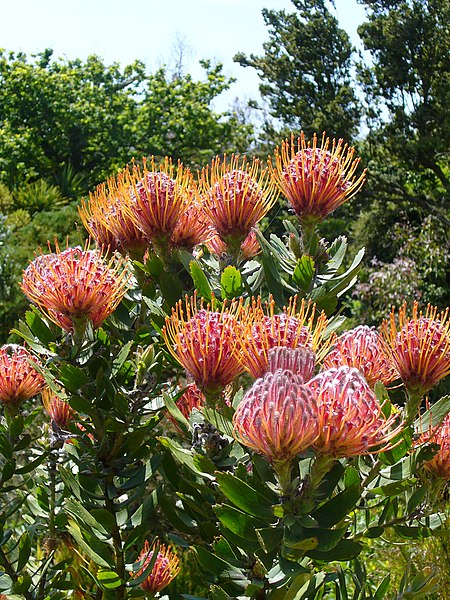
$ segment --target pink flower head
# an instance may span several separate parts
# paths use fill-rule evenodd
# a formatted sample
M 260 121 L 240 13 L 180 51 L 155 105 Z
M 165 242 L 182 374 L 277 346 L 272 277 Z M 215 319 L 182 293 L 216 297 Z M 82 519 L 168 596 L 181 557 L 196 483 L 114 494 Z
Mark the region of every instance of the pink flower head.
M 450 412 L 445 418 L 439 427 L 437 427 L 431 434 L 423 434 L 419 439 L 419 443 L 428 442 L 439 445 L 440 447 L 438 451 L 432 459 L 425 462 L 424 466 L 429 472 L 442 479 L 450 479 Z
M 373 387 L 377 381 L 381 381 L 385 385 L 400 377 L 388 359 L 384 351 L 381 338 L 375 328 L 366 326 L 359 326 L 342 334 L 336 341 L 332 349 L 323 361 L 323 367 L 326 369 L 343 366 L 356 367 L 364 376 L 369 385 Z
M 172 552 L 170 548 L 160 545 L 154 544 L 151 550 L 148 541 L 145 541 L 144 546 L 139 556 L 139 562 L 143 564 L 138 571 L 130 573 L 133 578 L 137 578 L 142 575 L 153 559 L 154 553 L 158 552 L 152 569 L 150 573 L 147 577 L 141 584 L 142 589 L 153 594 L 155 594 L 167 586 L 178 574 L 180 570 L 179 562 L 179 558 Z
M 240 246 L 240 253 L 238 257 L 238 261 L 242 261 L 251 259 L 259 253 L 261 249 L 254 229 L 252 229 Z M 220 256 L 230 254 L 228 246 L 219 236 L 219 235 L 212 230 L 212 235 L 210 239 L 205 242 L 208 249 L 211 253 Z
M 263 376 L 268 368 L 268 353 L 272 348 L 279 347 L 295 348 L 300 347 L 309 347 L 316 355 L 319 361 L 323 356 L 332 342 L 332 338 L 325 341 L 324 336 L 328 322 L 324 312 L 315 321 L 315 306 L 302 300 L 300 307 L 297 307 L 297 299 L 295 297 L 290 299 L 289 305 L 280 313 L 275 313 L 275 305 L 273 299 L 264 305 L 259 298 L 253 300 L 252 304 L 246 310 L 244 334 L 240 341 L 241 348 L 240 359 L 244 368 L 255 378 Z
M 202 179 L 203 197 L 205 204 L 205 208 L 214 228 L 225 243 L 233 246 L 240 245 L 250 232 L 253 227 L 265 216 L 276 200 L 277 195 L 275 186 L 268 177 L 268 169 L 261 170 L 259 160 L 254 158 L 251 165 L 247 165 L 245 156 L 242 160 L 233 154 L 229 162 L 226 156 L 222 160 L 218 157 L 212 161 L 211 167 L 202 170 Z
M 60 428 L 65 430 L 74 417 L 74 412 L 67 401 L 63 400 L 55 394 L 49 388 L 45 388 L 42 394 L 42 398 L 43 406 L 53 422 Z
M 385 352 L 396 368 L 407 388 L 422 395 L 429 391 L 433 386 L 450 373 L 450 331 L 449 308 L 439 314 L 436 307 L 428 306 L 425 316 L 418 309 L 418 303 L 414 302 L 411 320 L 407 317 L 406 302 L 399 311 L 397 327 L 394 308 L 392 309 L 389 321 L 385 321 L 382 326 L 382 334 L 385 341 Z
M 303 382 L 309 381 L 313 377 L 315 368 L 315 356 L 311 349 L 307 347 L 299 347 L 295 348 L 283 347 L 273 347 L 268 352 L 268 372 L 274 373 L 279 370 L 284 371 L 289 371 L 301 378 Z
M 316 439 L 319 433 L 319 422 L 317 408 L 314 396 L 299 376 L 295 375 L 290 371 L 278 370 L 274 373 L 268 373 L 262 378 L 256 380 L 239 405 L 233 417 L 234 429 L 234 435 L 238 441 L 266 457 L 271 463 L 282 463 L 287 462 L 310 447 Z
M 191 252 L 195 246 L 201 244 L 208 244 L 209 240 L 213 237 L 214 233 L 209 220 L 201 205 L 196 202 L 192 202 L 180 215 L 171 237 L 170 243 L 172 247 L 179 248 L 185 248 Z
M 37 256 L 23 273 L 22 290 L 29 299 L 33 302 L 54 322 L 68 332 L 73 331 L 75 323 L 91 320 L 93 328 L 97 329 L 106 318 L 115 310 L 122 299 L 128 287 L 129 277 L 120 263 L 113 267 L 113 259 L 106 263 L 101 254 L 92 250 L 78 248 L 68 248 L 61 252 L 56 243 L 56 253 Z
M 360 159 L 353 159 L 354 149 L 343 145 L 343 140 L 333 141 L 330 149 L 330 139 L 323 134 L 321 145 L 317 146 L 317 136 L 314 135 L 312 145 L 306 142 L 303 132 L 295 145 L 294 135 L 282 144 L 281 151 L 277 148 L 275 152 L 275 167 L 269 162 L 269 167 L 273 177 L 282 193 L 286 196 L 296 214 L 302 222 L 311 221 L 316 223 L 321 221 L 330 213 L 357 193 L 363 185 L 365 178 L 365 172 L 357 179 L 354 174 L 359 163 Z
M 387 450 L 393 437 L 399 433 L 401 427 L 391 428 L 396 418 L 395 414 L 388 418 L 383 415 L 382 408 L 373 392 L 360 372 L 354 368 L 344 366 L 323 371 L 305 384 L 315 397 L 318 405 L 319 425 L 320 434 L 314 445 L 315 449 L 322 455 L 330 455 L 336 457 L 354 456 Z
M 195 294 L 190 300 L 186 295 L 184 308 L 182 300 L 178 302 L 170 317 L 166 317 L 166 324 L 162 332 L 168 348 L 172 355 L 186 370 L 201 390 L 205 393 L 214 393 L 220 391 L 237 377 L 243 370 L 237 356 L 236 348 L 241 332 L 241 327 L 236 317 L 241 305 L 237 302 L 232 302 L 228 305 L 224 304 L 220 312 L 212 310 L 209 304 L 205 309 L 202 300 L 198 308 Z
M 6 405 L 10 405 L 17 406 L 26 400 L 33 397 L 39 393 L 45 384 L 43 377 L 36 370 L 31 363 L 30 360 L 36 361 L 35 357 L 26 349 L 16 344 L 7 344 L 0 347 L 0 401 Z

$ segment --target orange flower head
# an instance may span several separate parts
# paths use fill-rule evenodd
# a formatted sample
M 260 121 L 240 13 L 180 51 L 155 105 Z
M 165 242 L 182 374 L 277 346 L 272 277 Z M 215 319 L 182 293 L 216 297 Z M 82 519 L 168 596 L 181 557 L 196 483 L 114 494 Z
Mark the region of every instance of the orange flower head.
M 6 405 L 18 406 L 24 401 L 33 397 L 39 393 L 45 384 L 43 377 L 36 370 L 31 363 L 30 360 L 36 361 L 35 357 L 26 349 L 16 344 L 7 344 L 0 347 L 0 401 Z
M 195 246 L 202 244 L 208 244 L 209 240 L 213 237 L 214 233 L 209 220 L 201 205 L 196 202 L 192 202 L 181 214 L 176 225 L 171 238 L 171 246 L 177 248 L 185 248 L 191 252 Z
M 333 368 L 343 366 L 355 367 L 362 373 L 371 387 L 373 387 L 377 381 L 381 381 L 385 386 L 400 377 L 388 359 L 384 351 L 381 338 L 375 328 L 366 326 L 359 326 L 342 334 L 336 341 L 332 349 L 323 361 L 324 368 Z
M 436 384 L 450 373 L 450 331 L 449 308 L 439 314 L 436 307 L 428 306 L 425 316 L 418 309 L 418 303 L 414 302 L 411 320 L 408 317 L 406 303 L 399 310 L 397 327 L 394 308 L 392 309 L 389 321 L 382 322 L 382 334 L 385 341 L 385 351 L 399 373 L 407 388 L 422 395 L 426 393 Z
M 271 348 L 279 347 L 296 348 L 300 346 L 307 346 L 316 354 L 317 360 L 321 360 L 326 353 L 333 339 L 323 340 L 328 321 L 324 312 L 315 320 L 315 306 L 309 302 L 302 300 L 299 309 L 297 305 L 297 298 L 293 297 L 281 313 L 275 314 L 275 303 L 272 299 L 264 305 L 259 298 L 253 300 L 244 317 L 245 328 L 243 337 L 239 341 L 240 346 L 239 358 L 244 368 L 255 378 L 261 377 L 268 369 L 268 353 Z
M 230 160 L 225 156 L 222 161 L 218 156 L 212 162 L 211 167 L 202 170 L 202 186 L 205 209 L 215 229 L 222 240 L 233 248 L 240 246 L 251 230 L 267 213 L 276 201 L 278 195 L 276 187 L 269 177 L 268 169 L 261 170 L 259 159 L 254 158 L 249 166 L 245 157 L 241 159 L 233 154 Z
M 44 408 L 51 419 L 59 428 L 65 430 L 74 417 L 74 412 L 67 401 L 63 400 L 57 395 L 53 393 L 51 389 L 47 387 L 42 391 L 42 400 Z
M 170 548 L 163 545 L 154 544 L 151 549 L 147 540 L 139 556 L 139 561 L 142 565 L 138 571 L 130 573 L 133 578 L 137 578 L 142 575 L 153 559 L 155 551 L 157 555 L 151 572 L 141 584 L 142 589 L 148 592 L 155 594 L 165 588 L 178 574 L 180 570 L 179 562 L 179 558 L 172 552 Z
M 236 355 L 237 340 L 241 334 L 241 327 L 236 317 L 242 304 L 233 301 L 228 307 L 225 302 L 220 312 L 212 310 L 210 304 L 204 308 L 203 298 L 198 308 L 196 294 L 190 299 L 186 296 L 185 303 L 179 301 L 173 310 L 171 317 L 166 317 L 166 324 L 162 331 L 167 347 L 176 360 L 184 367 L 203 393 L 214 393 L 220 391 L 237 377 L 243 370 Z
M 431 460 L 425 462 L 424 467 L 432 474 L 441 479 L 450 479 L 450 412 L 444 419 L 440 426 L 436 428 L 429 434 L 422 434 L 417 443 L 429 442 L 440 445 L 440 447 L 438 451 Z
M 300 346 L 296 348 L 282 347 L 274 347 L 268 351 L 268 372 L 274 373 L 279 370 L 285 371 L 289 371 L 301 378 L 303 382 L 309 381 L 313 377 L 316 363 L 314 352 L 309 348 L 305 346 Z
M 79 212 L 84 225 L 90 235 L 96 242 L 98 246 L 107 249 L 111 252 L 117 251 L 141 259 L 150 245 L 150 240 L 136 224 L 131 217 L 129 206 L 130 200 L 130 191 L 123 179 L 127 177 L 127 173 L 122 173 L 115 177 L 109 178 L 107 182 L 99 185 L 94 193 L 90 193 L 88 204 L 83 199 Z
M 188 420 L 190 419 L 191 413 L 194 408 L 200 408 L 205 406 L 206 401 L 204 395 L 195 383 L 191 383 L 187 385 L 182 396 L 177 400 L 176 405 L 184 417 Z M 167 417 L 177 429 L 181 432 L 181 430 L 177 422 L 170 413 L 167 413 Z
M 234 437 L 244 445 L 263 455 L 272 463 L 285 463 L 306 450 L 313 444 L 319 433 L 319 424 L 317 408 L 313 394 L 303 383 L 302 378 L 289 371 L 278 370 L 274 373 L 268 373 L 262 378 L 256 380 L 239 405 L 233 417 L 234 429 Z
M 305 384 L 310 389 L 317 401 L 318 409 L 320 434 L 314 445 L 315 449 L 321 454 L 336 457 L 347 457 L 385 451 L 391 447 L 390 442 L 400 431 L 401 427 L 392 428 L 396 417 L 393 413 L 388 419 L 383 415 L 382 408 L 370 387 L 360 372 L 352 367 L 343 366 L 323 371 Z
M 115 310 L 122 299 L 129 285 L 130 278 L 121 262 L 114 266 L 114 258 L 107 263 L 99 252 L 87 249 L 87 244 L 84 250 L 78 247 L 61 251 L 56 243 L 56 253 L 46 255 L 42 254 L 36 257 L 23 273 L 22 290 L 29 299 L 33 302 L 54 322 L 68 332 L 73 331 L 75 324 L 90 320 L 94 329 L 98 328 L 105 319 Z
M 357 178 L 354 174 L 361 159 L 353 159 L 355 149 L 343 144 L 343 140 L 332 141 L 330 150 L 330 139 L 323 134 L 320 148 L 315 134 L 312 143 L 306 142 L 303 131 L 296 145 L 293 133 L 290 140 L 286 140 L 282 143 L 281 152 L 278 147 L 275 152 L 275 167 L 269 162 L 269 167 L 273 177 L 282 193 L 286 196 L 300 221 L 317 223 L 321 221 L 338 207 L 357 193 L 361 188 L 365 179 L 365 172 Z
M 194 184 L 192 176 L 189 170 L 183 168 L 180 162 L 176 168 L 168 158 L 158 168 L 152 157 L 149 171 L 145 160 L 143 169 L 136 165 L 133 166 L 132 172 L 128 171 L 122 185 L 128 186 L 127 191 L 130 197 L 129 205 L 131 218 L 139 229 L 150 239 L 158 245 L 168 244 L 181 216 L 194 200 Z

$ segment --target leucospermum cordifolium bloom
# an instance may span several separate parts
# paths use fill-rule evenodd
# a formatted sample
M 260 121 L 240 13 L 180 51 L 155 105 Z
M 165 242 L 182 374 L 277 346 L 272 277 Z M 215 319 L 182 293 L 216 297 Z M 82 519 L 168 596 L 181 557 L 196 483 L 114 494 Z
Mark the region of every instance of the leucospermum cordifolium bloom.
M 362 373 L 371 387 L 373 387 L 377 381 L 381 381 L 384 385 L 387 385 L 399 377 L 398 373 L 395 369 L 385 352 L 381 337 L 374 327 L 363 326 L 359 326 L 340 335 L 330 351 L 324 359 L 323 366 L 329 368 L 344 366 L 355 367 Z
M 285 140 L 275 152 L 275 161 L 270 163 L 273 176 L 283 194 L 288 200 L 295 213 L 302 222 L 319 222 L 358 192 L 364 183 L 365 172 L 358 176 L 355 175 L 360 159 L 354 159 L 354 148 L 349 148 L 342 140 L 332 141 L 323 134 L 320 146 L 315 134 L 312 143 L 306 141 L 303 132 L 296 142 L 294 134 L 290 140 Z
M 108 263 L 99 251 L 86 248 L 68 248 L 62 251 L 56 242 L 56 253 L 38 255 L 24 271 L 21 287 L 26 296 L 42 310 L 48 318 L 69 333 L 77 326 L 91 322 L 93 328 L 97 329 L 110 314 L 115 310 L 122 299 L 129 285 L 130 276 L 120 263 L 116 264 L 113 258 Z
M 344 291 L 355 281 L 363 253 L 344 261 L 347 243 L 341 236 L 330 243 L 321 240 L 314 226 L 360 189 L 364 178 L 352 151 L 341 141 L 307 140 L 301 135 L 288 140 L 268 163 L 241 157 L 216 158 L 196 176 L 180 164 L 154 159 L 131 164 L 96 189 L 79 211 L 96 248 L 68 248 L 38 255 L 25 272 L 22 287 L 34 304 L 13 335 L 22 335 L 31 351 L 22 367 L 38 364 L 49 388 L 31 409 L 20 392 L 14 412 L 5 407 L 0 427 L 0 490 L 5 492 L 0 521 L 11 534 L 0 554 L 0 590 L 12 595 L 23 592 L 26 600 L 43 600 L 63 588 L 77 594 L 115 599 L 158 595 L 220 598 L 298 595 L 299 600 L 317 595 L 349 596 L 336 572 L 340 567 L 351 575 L 366 540 L 383 534 L 422 537 L 445 533 L 433 495 L 419 490 L 420 485 L 445 470 L 445 434 L 450 400 L 432 398 L 429 412 L 418 403 L 412 417 L 395 376 L 420 395 L 448 374 L 448 317 L 432 311 L 402 317 L 393 336 L 387 323 L 381 339 L 376 330 L 362 325 L 346 332 Z M 291 203 L 299 219 L 285 222 L 287 237 L 272 234 L 268 217 L 279 193 Z M 20 382 L 20 368 L 8 363 L 8 377 L 0 379 L 0 392 Z M 430 421 L 434 422 L 427 439 L 421 439 L 417 421 Z M 361 583 L 369 596 L 382 597 L 368 580 Z
M 419 395 L 423 395 L 433 388 L 438 382 L 450 373 L 450 328 L 449 309 L 439 312 L 437 307 L 428 305 L 425 313 L 419 310 L 419 302 L 414 302 L 410 316 L 406 302 L 399 310 L 397 315 L 393 307 L 389 319 L 382 324 L 382 332 L 385 343 L 385 351 L 400 375 L 407 389 Z
M 0 347 L 0 402 L 6 405 L 17 406 L 23 402 L 37 395 L 44 388 L 44 380 L 42 376 L 33 365 L 33 362 L 39 362 L 27 349 L 16 344 L 7 344 Z

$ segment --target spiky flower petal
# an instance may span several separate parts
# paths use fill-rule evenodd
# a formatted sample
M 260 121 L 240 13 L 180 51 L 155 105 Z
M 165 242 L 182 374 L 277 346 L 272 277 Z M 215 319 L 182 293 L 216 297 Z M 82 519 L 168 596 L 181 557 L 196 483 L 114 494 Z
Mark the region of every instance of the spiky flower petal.
M 165 588 L 178 574 L 180 570 L 179 562 L 179 558 L 174 554 L 170 548 L 163 545 L 153 544 L 152 549 L 146 540 L 144 546 L 139 556 L 139 562 L 143 565 L 135 572 L 131 573 L 133 578 L 137 578 L 142 575 L 153 559 L 154 553 L 158 553 L 150 573 L 147 577 L 141 584 L 142 589 L 150 593 L 154 594 Z
M 181 214 L 175 227 L 170 242 L 171 246 L 177 248 L 185 248 L 192 252 L 194 247 L 200 244 L 208 244 L 209 240 L 214 236 L 214 232 L 212 228 L 209 220 L 201 205 L 196 202 L 192 202 Z
M 253 158 L 251 165 L 247 164 L 246 158 L 232 155 L 230 160 L 225 156 L 223 160 L 218 157 L 212 161 L 211 167 L 203 169 L 202 176 L 202 191 L 205 204 L 205 209 L 215 229 L 222 240 L 233 247 L 239 247 L 250 231 L 267 213 L 276 200 L 278 194 L 274 183 L 270 180 L 267 169 L 261 170 L 260 160 Z
M 286 371 L 290 371 L 302 379 L 303 382 L 309 381 L 313 377 L 315 368 L 315 355 L 310 348 L 302 346 L 296 348 L 282 347 L 274 347 L 268 351 L 268 372 L 274 373 L 278 370 Z
M 382 408 L 373 392 L 360 372 L 354 368 L 345 366 L 324 371 L 305 384 L 313 394 L 317 402 L 318 408 L 320 434 L 314 445 L 318 453 L 335 457 L 348 457 L 383 451 L 389 448 L 391 441 L 400 431 L 401 427 L 393 427 L 396 418 L 394 414 L 388 418 L 383 415 Z
M 176 360 L 182 365 L 204 393 L 214 393 L 220 391 L 241 373 L 243 369 L 236 355 L 236 347 L 241 334 L 241 326 L 236 317 L 240 309 L 240 303 L 233 302 L 228 306 L 224 303 L 220 311 L 214 311 L 208 303 L 205 309 L 203 298 L 198 304 L 195 294 L 192 298 L 186 297 L 185 302 L 179 301 L 173 310 L 171 317 L 167 317 L 165 326 L 162 331 L 167 347 Z
M 380 336 L 375 328 L 366 326 L 359 326 L 342 334 L 336 341 L 332 349 L 322 362 L 325 369 L 346 366 L 357 368 L 364 376 L 371 387 L 373 387 L 377 381 L 381 381 L 385 386 L 390 383 L 399 376 L 384 352 L 382 341 Z
M 6 405 L 10 405 L 17 406 L 26 400 L 38 394 L 44 386 L 45 383 L 43 378 L 36 370 L 33 366 L 30 361 L 37 362 L 35 357 L 26 349 L 16 344 L 7 344 L 0 347 L 0 401 Z
M 389 321 L 385 321 L 382 326 L 382 334 L 385 341 L 385 351 L 399 373 L 408 390 L 422 396 L 450 373 L 450 327 L 449 308 L 439 314 L 437 308 L 429 305 L 424 316 L 418 307 L 418 303 L 414 302 L 412 313 L 412 318 L 408 318 L 406 302 L 400 309 L 398 315 L 398 326 L 396 321 L 395 310 L 392 309 Z
M 282 463 L 287 462 L 310 447 L 316 439 L 319 433 L 319 424 L 317 408 L 313 394 L 303 383 L 302 378 L 289 371 L 278 370 L 274 373 L 268 373 L 262 378 L 256 380 L 239 405 L 233 417 L 234 429 L 234 435 L 241 443 L 263 455 L 272 463 Z
M 56 253 L 37 256 L 23 273 L 22 289 L 26 296 L 33 302 L 54 322 L 69 332 L 74 330 L 76 324 L 91 321 L 94 329 L 98 328 L 105 319 L 115 310 L 122 299 L 129 285 L 129 276 L 120 263 L 114 266 L 113 258 L 107 263 L 99 252 L 77 247 L 61 251 L 56 243 Z
M 240 341 L 240 359 L 244 368 L 256 378 L 262 376 L 268 370 L 268 353 L 271 348 L 279 347 L 296 348 L 302 346 L 310 347 L 316 355 L 318 362 L 325 355 L 334 338 L 324 339 L 325 332 L 328 322 L 324 312 L 316 319 L 315 307 L 312 303 L 302 300 L 299 307 L 297 303 L 297 297 L 292 297 L 282 313 L 275 313 L 275 304 L 273 299 L 263 305 L 261 298 L 253 299 L 243 319 L 244 325 L 244 333 Z
M 357 178 L 354 173 L 361 159 L 353 159 L 355 149 L 343 144 L 343 140 L 332 140 L 330 149 L 330 139 L 323 134 L 320 146 L 315 134 L 312 143 L 306 142 L 303 131 L 296 143 L 294 135 L 282 143 L 281 150 L 277 148 L 275 152 L 275 167 L 269 162 L 269 167 L 273 177 L 282 193 L 286 196 L 296 214 L 302 222 L 311 221 L 315 223 L 322 221 L 326 216 L 357 193 L 363 185 L 365 178 L 365 172 Z

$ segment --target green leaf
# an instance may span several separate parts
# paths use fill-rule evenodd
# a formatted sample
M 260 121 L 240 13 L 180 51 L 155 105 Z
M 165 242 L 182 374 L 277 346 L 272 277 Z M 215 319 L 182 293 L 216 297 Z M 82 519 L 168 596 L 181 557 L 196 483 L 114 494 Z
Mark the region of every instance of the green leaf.
M 221 285 L 222 299 L 226 298 L 231 299 L 241 295 L 242 291 L 242 277 L 240 272 L 233 266 L 227 266 L 224 270 L 221 277 Z
M 230 580 L 240 587 L 245 589 L 249 582 L 240 570 L 226 561 L 216 555 L 201 547 L 196 547 L 195 549 L 200 565 L 208 571 L 216 576 L 226 580 Z
M 88 542 L 84 537 L 79 526 L 74 521 L 70 520 L 69 521 L 67 528 L 69 532 L 74 538 L 81 548 L 91 560 L 100 567 L 108 570 L 113 567 L 113 561 L 109 547 L 109 546 L 90 536 Z
M 43 343 L 47 345 L 51 342 L 55 341 L 55 337 L 53 333 L 47 325 L 43 320 L 40 314 L 36 310 L 26 311 L 25 320 L 32 333 Z
M 344 561 L 351 560 L 359 555 L 363 547 L 362 544 L 349 539 L 343 539 L 333 548 L 327 552 L 316 550 L 308 551 L 307 555 L 313 559 L 322 560 L 329 562 L 334 561 Z
M 271 506 L 271 501 L 256 490 L 240 479 L 229 473 L 220 473 L 216 472 L 216 478 L 218 483 L 223 494 L 236 506 L 249 514 L 269 522 L 275 522 L 275 518 Z
M 31 542 L 29 537 L 28 532 L 24 532 L 19 541 L 18 548 L 17 571 L 21 571 L 27 564 L 30 556 L 31 550 Z
M 308 292 L 312 284 L 315 272 L 315 264 L 314 260 L 311 256 L 307 255 L 303 255 L 298 261 L 293 273 L 293 280 L 298 287 L 304 292 Z
M 64 363 L 66 364 L 61 365 L 59 373 L 59 378 L 62 383 L 69 391 L 76 392 L 86 384 L 89 380 L 88 376 L 86 375 L 85 371 L 80 368 L 70 364 Z
M 106 590 L 114 589 L 119 587 L 123 582 L 118 575 L 114 571 L 108 570 L 99 569 L 97 573 L 97 579 L 101 587 Z
M 233 507 L 228 505 L 217 505 L 212 508 L 222 524 L 233 533 L 241 537 L 251 540 L 257 541 L 257 536 L 255 530 L 256 527 L 262 527 L 264 523 Z
M 311 514 L 317 520 L 321 527 L 331 527 L 335 525 L 345 518 L 350 511 L 355 507 L 360 497 L 360 485 L 352 485 L 339 493 Z
M 269 553 L 279 547 L 282 541 L 283 537 L 283 527 L 264 527 L 266 528 L 256 529 L 255 533 L 262 549 L 263 549 L 265 553 Z
M 194 283 L 195 289 L 197 290 L 199 298 L 203 298 L 208 301 L 212 301 L 212 289 L 210 284 L 203 270 L 197 262 L 193 260 L 189 264 L 190 273 Z
M 187 466 L 190 470 L 207 478 L 213 480 L 214 477 L 208 473 L 199 471 L 197 466 L 194 461 L 192 451 L 184 448 L 174 440 L 164 437 L 159 438 L 159 439 L 163 446 L 170 450 L 172 454 L 178 461 Z
M 433 404 L 430 408 L 415 421 L 414 425 L 414 429 L 416 433 L 428 432 L 430 429 L 439 425 L 450 411 L 450 395 L 446 395 Z

